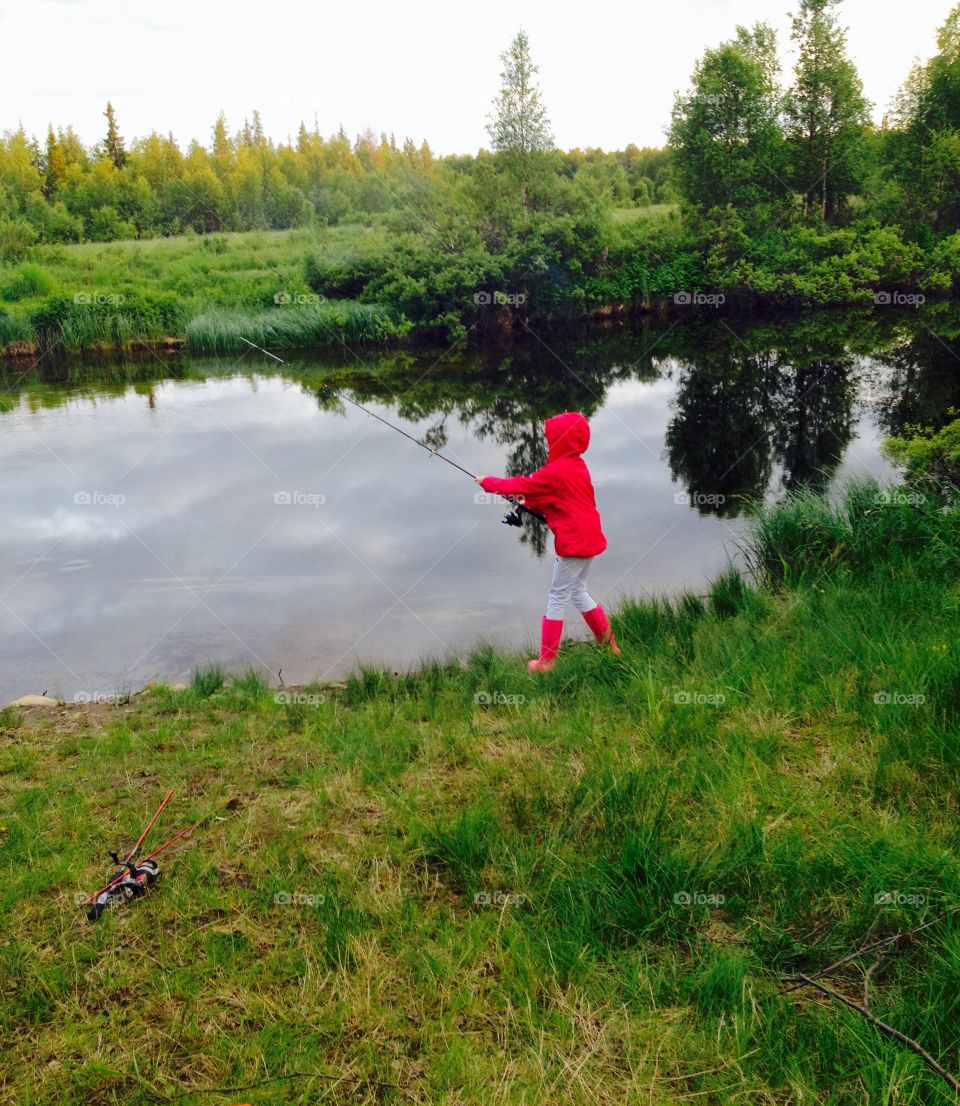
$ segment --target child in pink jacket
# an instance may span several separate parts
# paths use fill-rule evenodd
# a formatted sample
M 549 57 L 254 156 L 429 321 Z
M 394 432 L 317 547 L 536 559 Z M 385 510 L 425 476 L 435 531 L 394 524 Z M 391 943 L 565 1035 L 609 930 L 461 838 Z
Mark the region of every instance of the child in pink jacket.
M 555 538 L 556 558 L 546 612 L 542 622 L 540 656 L 529 662 L 529 669 L 543 672 L 553 668 L 561 639 L 566 605 L 571 600 L 582 615 L 599 643 L 609 645 L 616 655 L 620 653 L 604 609 L 587 592 L 585 583 L 593 558 L 604 551 L 607 544 L 596 507 L 594 491 L 588 468 L 582 457 L 589 445 L 590 431 L 586 418 L 578 412 L 567 412 L 546 420 L 545 429 L 549 451 L 547 463 L 531 475 L 510 478 L 478 477 L 477 481 L 486 492 L 516 498 L 529 508 L 543 514 Z

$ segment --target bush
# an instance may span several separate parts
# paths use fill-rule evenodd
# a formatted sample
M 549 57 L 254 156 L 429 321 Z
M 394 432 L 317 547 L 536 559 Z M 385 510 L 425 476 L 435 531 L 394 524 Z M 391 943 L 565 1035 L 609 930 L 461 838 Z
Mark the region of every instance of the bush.
M 345 342 L 384 341 L 403 334 L 407 327 L 388 309 L 376 304 L 359 304 L 347 301 L 325 301 L 315 306 L 302 307 L 291 306 L 252 312 L 221 310 L 207 312 L 191 320 L 186 327 L 187 345 L 197 352 L 213 353 L 241 351 L 247 349 L 244 339 L 265 347 L 295 347 L 328 346 Z
M 49 295 L 53 288 L 53 280 L 41 267 L 31 263 L 23 262 L 8 274 L 0 275 L 0 297 L 9 302 L 18 302 L 24 299 Z
M 925 483 L 931 481 L 949 482 L 952 486 L 960 486 L 960 419 L 955 419 L 939 431 L 925 430 L 917 427 L 912 437 L 897 437 L 889 439 L 883 444 L 883 452 L 895 463 L 904 468 L 907 479 L 914 483 Z
M 15 218 L 0 218 L 0 260 L 12 262 L 20 261 L 37 241 L 38 235 L 34 227 L 23 219 Z
M 909 552 L 918 564 L 925 557 L 934 557 L 938 572 L 956 571 L 960 560 L 960 504 L 945 507 L 941 496 L 898 488 L 885 488 L 873 478 L 847 485 L 834 502 L 809 489 L 791 496 L 784 502 L 759 513 L 746 543 L 745 555 L 756 580 L 764 585 L 793 587 L 834 569 L 847 572 L 866 571 L 885 561 L 893 561 Z

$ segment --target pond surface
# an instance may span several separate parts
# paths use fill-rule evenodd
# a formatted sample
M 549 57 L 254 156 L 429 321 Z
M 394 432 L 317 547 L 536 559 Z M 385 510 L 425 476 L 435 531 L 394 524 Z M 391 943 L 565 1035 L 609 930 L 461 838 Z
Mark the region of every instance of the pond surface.
M 458 472 L 330 393 L 337 387 L 478 474 L 529 471 L 544 459 L 542 419 L 561 410 L 581 409 L 592 421 L 591 468 L 610 549 L 594 565 L 590 588 L 606 604 L 623 595 L 706 590 L 708 581 L 737 556 L 749 505 L 808 483 L 821 486 L 865 472 L 890 475 L 878 449 L 882 437 L 912 422 L 941 423 L 958 398 L 955 328 L 951 320 L 829 315 L 786 324 L 705 322 L 534 336 L 498 349 L 361 352 L 297 358 L 281 367 L 255 352 L 235 360 L 149 358 L 125 365 L 42 364 L 0 373 L 0 701 L 41 691 L 70 700 L 138 688 L 151 679 L 185 680 L 196 666 L 214 660 L 233 670 L 251 666 L 295 684 L 341 677 L 361 661 L 405 668 L 421 657 L 465 650 L 482 639 L 517 646 L 533 639 L 543 607 L 552 554 L 539 529 L 501 526 L 503 509 Z M 571 610 L 570 632 L 586 634 Z

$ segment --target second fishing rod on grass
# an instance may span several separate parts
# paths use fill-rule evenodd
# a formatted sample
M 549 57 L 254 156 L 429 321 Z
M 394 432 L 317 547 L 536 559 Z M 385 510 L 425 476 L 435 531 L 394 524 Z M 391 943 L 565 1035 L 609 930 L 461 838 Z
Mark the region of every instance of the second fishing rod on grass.
M 328 387 L 324 389 L 343 402 L 349 403 L 427 451 L 430 455 L 438 458 L 477 482 L 478 478 L 476 474 L 471 473 L 465 468 L 396 425 L 338 390 Z M 514 508 L 501 520 L 504 524 L 517 527 L 522 526 L 522 515 L 526 514 L 541 523 L 546 523 L 546 519 L 542 514 L 527 507 L 516 498 L 507 496 Z M 285 365 L 285 361 L 269 351 L 245 338 L 240 338 L 243 342 L 279 363 Z

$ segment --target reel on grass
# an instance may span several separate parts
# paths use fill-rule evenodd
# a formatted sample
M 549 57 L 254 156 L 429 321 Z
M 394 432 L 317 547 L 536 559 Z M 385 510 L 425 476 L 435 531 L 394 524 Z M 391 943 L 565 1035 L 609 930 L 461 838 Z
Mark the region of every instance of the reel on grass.
M 100 892 L 90 906 L 87 916 L 90 921 L 97 921 L 105 910 L 112 906 L 116 906 L 142 896 L 162 876 L 156 860 L 147 859 L 137 863 L 121 860 L 115 851 L 111 851 L 110 856 L 117 867 L 112 880 L 104 890 Z
M 170 790 L 128 854 L 122 859 L 117 851 L 110 851 L 109 855 L 116 866 L 115 872 L 106 885 L 83 901 L 83 906 L 88 907 L 87 916 L 90 921 L 97 921 L 108 907 L 122 904 L 143 896 L 160 878 L 160 868 L 155 858 L 176 842 L 187 836 L 214 815 L 216 811 L 206 815 L 187 828 L 182 830 L 141 860 L 134 859 L 148 834 L 173 795 L 174 790 Z M 234 809 L 238 800 L 230 800 L 225 809 Z

